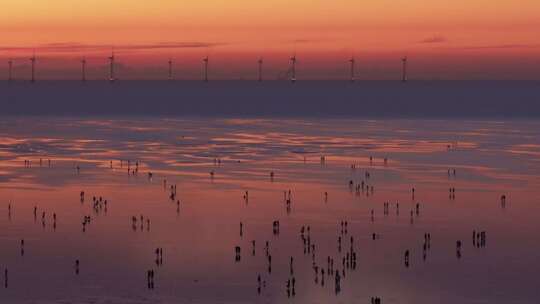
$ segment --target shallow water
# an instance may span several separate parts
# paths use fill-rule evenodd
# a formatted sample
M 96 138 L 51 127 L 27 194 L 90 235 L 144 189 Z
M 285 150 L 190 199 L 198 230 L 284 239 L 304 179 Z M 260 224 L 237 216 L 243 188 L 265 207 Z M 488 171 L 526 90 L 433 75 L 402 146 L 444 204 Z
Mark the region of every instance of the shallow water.
M 4 118 L 0 123 L 0 267 L 9 271 L 7 288 L 0 289 L 0 303 L 280 303 L 369 303 L 371 297 L 380 297 L 383 303 L 537 303 L 540 244 L 538 236 L 540 207 L 540 123 L 532 121 L 393 120 L 253 119 L 51 118 Z M 335 269 L 343 270 L 341 259 L 350 248 L 349 238 L 353 236 L 357 262 L 356 269 L 347 269 L 336 294 L 334 276 L 315 274 L 312 254 L 305 254 L 300 232 L 302 225 L 310 225 L 310 241 L 316 245 L 314 264 L 326 268 L 328 255 L 335 259 Z M 295 295 L 288 300 L 286 282 L 290 278 L 289 257 L 294 256 Z M 487 246 L 478 248 L 472 244 L 472 230 L 487 231 Z M 374 186 L 373 194 L 349 189 L 348 180 Z M 341 220 L 349 222 L 341 253 L 337 251 Z M 179 210 L 162 183 L 177 184 Z M 107 198 L 107 209 L 93 210 L 92 196 Z M 270 274 L 263 246 L 269 240 L 273 268 Z M 155 289 L 147 289 L 147 271 L 155 269 Z M 126 159 L 139 163 L 138 174 L 128 174 Z M 431 247 L 423 258 L 424 233 L 431 233 Z M 156 265 L 154 248 L 163 247 L 163 265 Z M 285 207 L 284 189 L 292 192 L 290 213 Z M 272 221 L 280 220 L 280 235 L 272 234 Z M 132 228 L 132 216 L 146 218 L 141 231 L 139 219 Z M 409 268 L 404 265 L 404 251 L 411 251 Z M 235 246 L 241 246 L 241 261 L 235 262 Z M 259 273 L 267 285 L 257 292 Z M 92 220 L 83 231 L 83 216 L 90 215 Z M 456 243 L 462 241 L 461 258 L 456 256 Z M 455 200 L 448 197 L 451 186 L 456 189 Z M 390 202 L 389 213 L 384 215 L 383 202 Z M 80 260 L 79 275 L 74 271 L 76 259 Z M 251 251 L 251 240 L 256 240 L 255 256 Z M 500 198 L 504 193 L 508 199 L 504 207 Z M 243 236 L 239 236 L 239 222 L 243 222 Z M 80 190 L 85 192 L 85 202 L 80 202 Z M 420 203 L 419 214 L 409 214 Z M 242 198 L 246 189 L 250 194 L 247 202 Z M 372 233 L 380 234 L 380 239 L 372 240 Z M 21 239 L 26 242 L 21 256 Z M 25 160 L 31 160 L 31 167 L 25 167 Z M 447 173 L 455 167 L 457 176 Z M 56 227 L 51 214 L 57 213 Z

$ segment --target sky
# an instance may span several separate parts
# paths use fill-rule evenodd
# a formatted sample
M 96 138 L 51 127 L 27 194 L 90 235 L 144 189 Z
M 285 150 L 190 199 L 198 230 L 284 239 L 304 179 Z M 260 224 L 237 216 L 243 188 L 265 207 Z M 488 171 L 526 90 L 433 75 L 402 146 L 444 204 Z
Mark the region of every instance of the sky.
M 210 79 L 255 79 L 257 75 L 257 59 L 264 58 L 263 72 L 265 79 L 279 79 L 285 77 L 290 57 L 295 53 L 298 59 L 298 79 L 344 79 L 348 77 L 349 66 L 348 59 L 355 57 L 357 79 L 400 79 L 400 57 L 407 56 L 409 60 L 409 77 L 413 79 L 540 79 L 540 1 L 536 0 L 330 0 L 167 0 L 154 1 L 132 0 L 0 0 L 0 77 L 7 78 L 8 60 L 13 59 L 13 76 L 22 80 L 30 75 L 30 58 L 35 49 L 37 60 L 36 76 L 45 79 L 79 79 L 81 72 L 81 58 L 86 56 L 88 77 L 92 79 L 107 78 L 107 57 L 114 48 L 117 60 L 117 76 L 121 79 L 159 79 L 167 77 L 167 60 L 172 59 L 176 79 L 200 79 L 202 72 L 202 57 L 209 56 Z

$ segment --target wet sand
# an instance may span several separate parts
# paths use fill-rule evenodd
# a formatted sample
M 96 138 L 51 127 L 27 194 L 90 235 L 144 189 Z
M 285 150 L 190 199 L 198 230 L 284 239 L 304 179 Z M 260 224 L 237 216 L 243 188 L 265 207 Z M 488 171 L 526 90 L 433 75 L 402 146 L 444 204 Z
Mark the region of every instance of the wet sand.
M 234 119 L 84 118 L 4 118 L 0 124 L 0 268 L 9 270 L 8 287 L 0 289 L 0 302 L 13 303 L 273 303 L 369 303 L 371 297 L 380 297 L 383 303 L 537 303 L 538 299 L 536 277 L 540 269 L 540 242 L 538 238 L 540 206 L 540 123 L 528 120 L 493 121 L 455 120 Z M 305 254 L 300 229 L 309 224 L 311 242 L 316 244 L 315 263 L 325 269 L 327 256 L 332 256 L 341 270 L 341 259 L 349 248 L 348 237 L 353 236 L 357 261 L 356 270 L 347 269 L 336 295 L 333 275 L 321 287 L 321 273 L 315 283 L 312 254 Z M 294 257 L 295 296 L 288 299 L 286 288 L 290 256 Z M 472 231 L 487 231 L 486 247 L 476 247 L 472 241 Z M 349 222 L 341 254 L 338 250 L 341 221 Z M 374 188 L 373 193 L 349 188 L 350 179 L 356 185 L 363 181 Z M 269 240 L 273 271 L 269 274 L 264 244 Z M 92 196 L 106 198 L 108 207 L 93 208 Z M 423 258 L 424 233 L 431 233 L 431 247 Z M 147 270 L 155 270 L 154 289 L 147 289 Z M 169 186 L 176 184 L 179 204 L 169 198 Z M 155 248 L 163 248 L 163 265 L 156 265 Z M 283 194 L 291 189 L 291 207 L 288 213 Z M 272 221 L 280 220 L 279 236 L 272 233 Z M 127 159 L 132 170 L 139 161 L 138 174 L 127 174 Z M 404 266 L 404 251 L 410 250 L 410 267 Z M 267 284 L 258 295 L 258 274 Z M 235 262 L 235 246 L 241 246 L 241 260 Z M 462 241 L 461 258 L 456 257 L 456 243 Z M 251 253 L 251 240 L 256 240 L 255 257 Z M 92 217 L 82 232 L 84 216 Z M 455 199 L 449 198 L 449 188 L 455 188 Z M 420 213 L 410 215 L 418 202 Z M 384 214 L 384 202 L 389 202 L 388 214 Z M 86 192 L 84 202 L 80 202 L 80 191 Z M 501 195 L 506 195 L 506 204 L 501 204 Z M 21 238 L 26 242 L 21 256 Z M 81 261 L 76 275 L 75 260 Z M 138 218 L 134 230 L 131 217 Z M 145 218 L 141 231 L 139 216 Z M 31 160 L 31 167 L 25 167 L 25 160 Z M 242 237 L 239 233 L 240 221 L 243 225 Z M 249 190 L 249 201 L 242 197 Z M 447 172 L 456 168 L 456 176 Z M 55 228 L 52 213 L 57 215 Z

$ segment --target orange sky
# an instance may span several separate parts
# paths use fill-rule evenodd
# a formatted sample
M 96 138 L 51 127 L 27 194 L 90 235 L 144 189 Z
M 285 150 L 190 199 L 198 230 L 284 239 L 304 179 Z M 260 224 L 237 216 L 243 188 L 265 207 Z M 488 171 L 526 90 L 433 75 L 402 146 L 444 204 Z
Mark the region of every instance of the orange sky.
M 44 78 L 77 78 L 79 66 L 78 57 L 89 57 L 89 73 L 96 78 L 102 77 L 107 54 L 114 45 L 126 78 L 160 78 L 168 57 L 174 58 L 176 78 L 196 78 L 200 76 L 200 58 L 208 54 L 211 58 L 213 76 L 217 78 L 254 78 L 257 56 L 265 57 L 267 78 L 276 78 L 287 66 L 287 58 L 296 51 L 299 58 L 299 78 L 346 78 L 347 58 L 353 55 L 358 59 L 359 78 L 388 79 L 399 77 L 399 56 L 410 56 L 411 77 L 451 79 L 488 78 L 540 79 L 540 1 L 536 0 L 443 0 L 199 0 L 195 1 L 165 0 L 157 1 L 107 0 L 1 0 L 0 21 L 0 66 L 7 67 L 7 58 L 15 58 L 15 73 L 22 79 L 28 68 L 28 57 L 35 47 L 39 62 L 38 75 Z M 6 73 L 3 67 L 0 75 Z

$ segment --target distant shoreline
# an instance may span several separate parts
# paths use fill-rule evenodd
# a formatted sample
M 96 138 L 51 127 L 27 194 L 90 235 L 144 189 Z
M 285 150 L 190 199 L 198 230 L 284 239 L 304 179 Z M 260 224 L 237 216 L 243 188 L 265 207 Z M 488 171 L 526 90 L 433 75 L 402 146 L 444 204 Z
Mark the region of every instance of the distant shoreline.
M 111 83 L 104 81 L 38 81 L 34 83 L 19 80 L 11 83 L 6 81 L 0 82 L 0 116 L 42 115 L 55 116 L 97 116 L 220 117 L 275 117 L 424 118 L 468 118 L 487 119 L 536 118 L 540 117 L 540 81 L 511 81 L 414 80 L 404 83 L 397 81 L 360 81 L 353 82 L 331 80 L 327 81 L 317 80 L 299 81 L 293 85 L 287 81 L 218 80 L 209 82 L 193 81 L 122 80 Z

